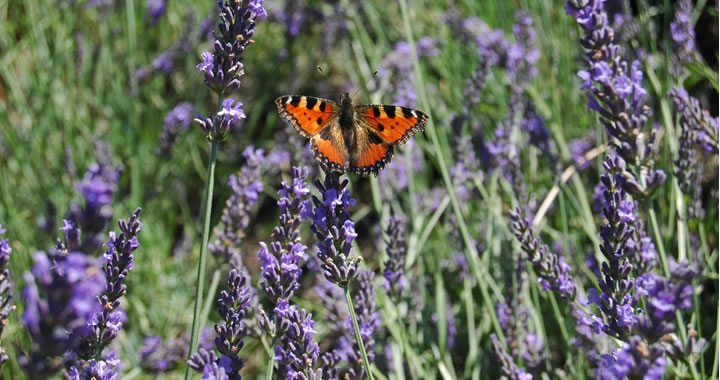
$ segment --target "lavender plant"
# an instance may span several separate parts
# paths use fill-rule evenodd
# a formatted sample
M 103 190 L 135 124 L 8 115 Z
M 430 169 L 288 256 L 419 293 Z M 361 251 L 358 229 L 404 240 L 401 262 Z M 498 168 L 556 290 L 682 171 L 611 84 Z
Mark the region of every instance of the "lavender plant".
M 218 96 L 218 106 L 216 114 L 212 117 L 200 118 L 195 119 L 203 131 L 207 140 L 211 142 L 206 189 L 203 230 L 196 285 L 195 301 L 189 354 L 195 352 L 198 346 L 198 337 L 200 329 L 201 311 L 200 307 L 203 303 L 205 275 L 214 184 L 217 145 L 227 134 L 230 128 L 241 118 L 245 117 L 241 103 L 225 97 L 237 91 L 240 85 L 240 77 L 244 74 L 243 61 L 246 48 L 252 43 L 256 21 L 268 17 L 263 5 L 263 0 L 250 0 L 246 1 L 234 1 L 218 2 L 220 23 L 213 42 L 214 52 L 203 52 L 203 61 L 196 68 L 204 73 L 206 86 Z M 190 367 L 186 367 L 185 379 L 190 380 Z M 231 374 L 240 369 L 232 367 Z
M 203 374 L 203 379 L 241 379 L 240 371 L 244 365 L 244 361 L 238 355 L 244 344 L 243 338 L 248 334 L 244 320 L 250 301 L 250 292 L 247 275 L 243 272 L 232 268 L 227 278 L 227 289 L 222 291 L 218 303 L 217 310 L 222 320 L 222 324 L 215 324 L 215 330 L 217 335 L 215 339 L 215 345 L 220 354 L 218 358 L 213 351 L 202 348 L 192 355 L 188 361 L 188 366 L 194 370 Z
M 228 185 L 233 192 L 226 202 L 220 220 L 220 224 L 214 228 L 216 238 L 208 247 L 213 256 L 222 262 L 231 262 L 236 269 L 242 267 L 241 246 L 250 223 L 250 219 L 252 211 L 256 205 L 263 187 L 261 169 L 265 159 L 263 149 L 255 149 L 252 145 L 248 145 L 243 152 L 245 163 L 236 174 L 230 175 Z
M 120 235 L 110 232 L 107 244 L 107 250 L 103 256 L 105 263 L 103 269 L 105 281 L 105 290 L 97 297 L 101 312 L 96 312 L 92 315 L 86 327 L 87 331 L 74 348 L 73 355 L 66 355 L 66 361 L 69 357 L 73 357 L 71 371 L 81 372 L 84 368 L 93 367 L 92 363 L 105 363 L 111 368 L 115 368 L 119 371 L 121 361 L 114 357 L 114 352 L 103 355 L 103 350 L 116 338 L 126 319 L 125 313 L 120 307 L 120 298 L 127 293 L 127 285 L 124 283 L 130 271 L 134 266 L 134 252 L 139 246 L 137 236 L 142 228 L 142 224 L 139 219 L 141 209 L 137 207 L 128 220 L 119 220 L 118 224 L 120 231 Z
M 12 252 L 8 239 L 2 239 L 3 235 L 7 231 L 0 226 L 0 337 L 1 339 L 4 328 L 9 323 L 9 314 L 15 310 L 15 305 L 11 303 L 13 298 L 12 287 L 12 279 L 10 275 L 9 266 L 10 257 Z M 2 367 L 9 359 L 4 347 L 0 346 L 0 367 Z

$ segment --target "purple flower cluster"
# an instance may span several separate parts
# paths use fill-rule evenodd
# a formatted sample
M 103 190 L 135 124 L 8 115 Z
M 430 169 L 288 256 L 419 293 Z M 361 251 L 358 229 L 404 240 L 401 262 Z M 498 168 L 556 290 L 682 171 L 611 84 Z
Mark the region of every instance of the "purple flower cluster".
M 34 255 L 35 264 L 30 272 L 24 275 L 26 286 L 21 294 L 26 308 L 21 318 L 34 344 L 28 355 L 19 358 L 19 363 L 31 377 L 51 376 L 63 367 L 63 355 L 72 349 L 80 340 L 89 336 L 92 332 L 89 323 L 95 315 L 101 312 L 102 306 L 97 300 L 105 289 L 106 279 L 98 261 L 80 252 L 68 252 L 61 243 L 59 247 L 48 252 L 39 252 Z
M 168 113 L 164 120 L 164 127 L 159 139 L 159 145 L 156 151 L 159 156 L 163 157 L 167 157 L 177 142 L 179 134 L 187 129 L 193 118 L 192 114 L 195 107 L 191 104 L 186 102 L 181 102 L 172 109 Z
M 159 21 L 166 13 L 166 0 L 151 0 L 148 2 L 147 9 L 146 18 L 150 24 L 150 25 L 155 26 Z
M 708 111 L 702 108 L 699 101 L 695 98 L 689 95 L 685 89 L 677 87 L 670 90 L 668 94 L 673 100 L 676 108 L 681 117 L 681 128 L 688 129 L 692 143 L 700 144 L 706 152 L 717 154 L 719 146 L 720 125 L 719 118 L 713 118 Z
M 9 244 L 9 239 L 2 239 L 2 238 L 6 231 L 0 224 L 0 337 L 2 336 L 3 330 L 9 321 L 9 314 L 15 310 L 15 305 L 11 304 L 11 301 L 13 297 L 11 278 L 9 268 L 9 262 L 12 250 Z M 0 367 L 2 367 L 8 359 L 5 348 L 0 347 Z
M 355 201 L 351 196 L 347 186 L 350 182 L 346 179 L 341 182 L 338 177 L 327 175 L 323 184 L 318 179 L 314 183 L 322 198 L 312 195 L 312 204 L 308 200 L 303 208 L 303 218 L 310 219 L 312 223 L 310 228 L 317 239 L 316 245 L 319 250 L 317 256 L 320 260 L 320 267 L 327 280 L 345 289 L 358 274 L 361 258 L 353 256 L 352 242 L 357 236 L 354 227 L 354 223 L 349 214 L 349 207 L 355 205 Z
M 215 345 L 221 356 L 217 358 L 214 352 L 201 347 L 196 353 L 194 353 L 187 364 L 194 370 L 203 374 L 203 379 L 207 380 L 212 379 L 241 380 L 240 371 L 244 365 L 244 361 L 237 355 L 244 345 L 243 339 L 247 334 L 247 328 L 243 320 L 250 305 L 250 290 L 248 286 L 248 277 L 244 272 L 232 269 L 227 278 L 227 289 L 222 291 L 218 303 L 217 311 L 224 323 L 215 325 L 216 336 Z
M 243 103 L 239 101 L 235 102 L 232 98 L 227 98 L 222 101 L 222 105 L 220 111 L 216 113 L 214 118 L 208 117 L 202 118 L 198 115 L 194 120 L 201 128 L 206 137 L 210 141 L 216 140 L 218 141 L 222 141 L 228 133 L 237 123 L 240 119 L 244 119 L 246 116 L 242 108 Z
M 250 0 L 246 1 L 233 1 L 217 2 L 220 13 L 219 31 L 215 33 L 214 52 L 206 52 L 202 54 L 203 62 L 196 67 L 205 74 L 205 83 L 212 91 L 219 95 L 228 95 L 236 91 L 240 85 L 240 78 L 243 74 L 243 59 L 246 48 L 253 43 L 252 38 L 255 32 L 256 20 L 266 18 L 267 14 L 263 7 L 263 0 Z
M 697 56 L 695 33 L 691 20 L 693 7 L 692 0 L 678 0 L 674 20 L 670 25 L 671 31 L 671 37 L 675 44 L 673 51 L 679 61 L 684 64 L 688 64 L 694 62 Z
M 120 298 L 126 294 L 127 286 L 124 282 L 134 265 L 134 252 L 139 246 L 137 236 L 142 228 L 142 224 L 139 219 L 141 209 L 137 208 L 128 220 L 119 220 L 120 235 L 110 232 L 107 250 L 104 254 L 105 264 L 103 268 L 105 283 L 105 289 L 98 297 L 100 309 L 92 315 L 86 326 L 87 332 L 74 348 L 75 360 L 73 366 L 79 370 L 87 366 L 85 362 L 93 359 L 97 361 L 106 360 L 102 352 L 118 334 L 126 319 L 125 313 L 120 307 Z M 119 364 L 119 359 L 114 361 Z
M 588 68 L 577 73 L 583 81 L 580 89 L 585 91 L 588 101 L 588 107 L 599 113 L 601 122 L 606 129 L 610 143 L 615 147 L 622 158 L 633 165 L 645 165 L 644 181 L 639 181 L 635 178 L 630 178 L 625 182 L 628 189 L 635 197 L 642 197 L 650 195 L 666 181 L 666 174 L 661 170 L 653 169 L 653 161 L 655 138 L 655 132 L 642 132 L 652 111 L 643 102 L 646 92 L 641 83 L 643 76 L 640 62 L 636 60 L 629 64 L 621 56 L 621 47 L 614 42 L 614 31 L 608 22 L 608 16 L 604 9 L 605 0 L 568 0 L 565 7 L 568 14 L 574 18 L 585 34 L 580 43 L 584 50 Z M 631 171 L 627 171 L 627 177 L 634 177 Z
M 263 187 L 261 170 L 265 158 L 263 149 L 255 149 L 252 145 L 248 145 L 243 152 L 245 163 L 236 175 L 230 175 L 228 185 L 232 191 L 231 197 L 227 200 L 220 219 L 220 224 L 214 230 L 216 239 L 208 245 L 210 252 L 218 259 L 232 263 L 235 268 L 242 267 L 241 245 L 245 237 L 245 232 L 249 226 L 252 210 L 257 205 L 258 199 Z
M 97 162 L 90 164 L 82 180 L 77 186 L 77 191 L 81 194 L 85 201 L 82 205 L 75 202 L 71 207 L 67 219 L 72 223 L 63 223 L 63 229 L 67 235 L 70 228 L 80 229 L 71 241 L 66 241 L 67 248 L 72 251 L 78 251 L 93 255 L 101 246 L 104 240 L 103 231 L 113 215 L 111 204 L 114 195 L 117 190 L 117 186 L 122 170 L 120 166 L 113 165 L 107 152 L 104 152 L 105 147 L 101 143 L 97 147 Z M 81 240 L 80 230 L 84 234 Z
M 501 365 L 501 371 L 504 377 L 509 380 L 532 380 L 533 376 L 527 373 L 516 365 L 511 356 L 505 350 L 494 333 L 490 335 L 491 341 L 492 349 Z
M 114 380 L 118 379 L 118 374 L 122 367 L 122 363 L 116 356 L 115 352 L 111 351 L 103 360 L 89 360 L 86 365 L 78 368 L 74 366 L 69 369 L 67 377 L 71 380 L 85 380 L 89 379 L 100 380 Z
M 381 83 L 380 88 L 381 92 L 388 94 L 396 94 L 393 103 L 399 105 L 410 107 L 417 107 L 417 98 L 412 79 L 413 62 L 412 64 L 410 45 L 406 41 L 401 41 L 396 43 L 393 50 L 385 57 L 380 65 L 379 76 Z M 416 50 L 418 57 L 437 56 L 439 52 L 437 47 L 438 43 L 435 39 L 426 36 L 419 39 L 417 43 Z
M 600 250 L 607 261 L 602 263 L 600 270 L 602 274 L 597 282 L 603 294 L 598 295 L 595 289 L 589 289 L 588 301 L 597 305 L 606 321 L 603 330 L 609 335 L 620 338 L 626 337 L 637 321 L 637 316 L 634 309 L 637 303 L 637 297 L 633 297 L 634 280 L 630 276 L 633 266 L 629 259 L 634 255 L 637 244 L 634 239 L 634 226 L 636 219 L 634 202 L 629 199 L 624 187 L 625 162 L 618 155 L 609 155 L 603 163 L 605 173 L 600 179 L 604 187 L 602 198 L 602 215 L 605 223 L 599 227 L 601 240 Z
M 307 169 L 295 167 L 293 171 L 293 182 L 289 184 L 283 181 L 282 186 L 278 193 L 280 197 L 277 203 L 280 209 L 279 225 L 274 228 L 271 237 L 270 248 L 264 242 L 260 242 L 259 261 L 261 265 L 260 287 L 275 306 L 281 300 L 288 300 L 300 287 L 298 280 L 302 272 L 300 265 L 301 260 L 307 260 L 306 246 L 302 243 L 299 229 L 301 222 L 301 213 L 305 213 L 303 208 L 307 206 L 306 200 L 310 191 L 306 184 Z
M 576 286 L 570 273 L 570 267 L 565 261 L 564 257 L 554 254 L 550 252 L 548 246 L 542 243 L 539 237 L 536 236 L 534 229 L 522 208 L 518 207 L 515 211 L 510 211 L 509 214 L 511 221 L 511 229 L 520 244 L 523 251 L 539 276 L 538 280 L 543 290 L 551 290 L 557 293 L 563 298 L 574 299 L 576 290 Z
M 190 331 L 186 330 L 184 333 L 177 337 L 164 341 L 160 336 L 149 336 L 144 339 L 143 346 L 140 351 L 139 356 L 140 366 L 145 370 L 155 374 L 163 372 L 167 372 L 175 368 L 181 363 L 185 363 L 187 356 L 187 352 L 190 345 Z M 199 342 L 199 347 L 207 350 L 211 350 L 214 344 L 213 331 L 210 327 L 205 327 L 202 332 Z
M 358 322 L 361 337 L 370 363 L 374 362 L 375 354 L 375 341 L 373 337 L 375 331 L 380 325 L 380 321 L 375 302 L 374 286 L 372 282 L 374 275 L 373 271 L 365 270 L 360 273 L 357 283 L 357 288 L 353 291 L 354 307 Z M 352 333 L 346 339 L 352 341 L 352 349 L 347 352 L 347 359 L 350 365 L 347 376 L 352 379 L 361 379 L 366 376 L 363 365 L 363 361 L 358 343 Z M 352 332 L 353 328 L 351 318 L 347 318 L 347 331 Z
M 663 350 L 658 346 L 648 346 L 646 342 L 641 338 L 633 335 L 625 345 L 611 354 L 602 355 L 599 366 L 596 370 L 596 375 L 598 379 L 610 379 L 641 378 L 647 380 L 661 380 L 665 374 L 665 366 L 667 361 L 663 354 Z
M 319 345 L 313 341 L 312 335 L 318 333 L 314 329 L 314 322 L 311 314 L 302 309 L 298 309 L 296 305 L 291 305 L 285 300 L 281 300 L 274 310 L 280 321 L 278 328 L 282 334 L 276 347 L 275 358 L 278 367 L 274 373 L 286 375 L 289 379 L 307 380 L 323 378 L 322 369 L 314 370 L 319 356 Z
M 404 231 L 404 226 L 399 217 L 391 216 L 386 230 L 387 239 L 385 240 L 387 256 L 387 260 L 384 263 L 384 267 L 383 276 L 385 280 L 384 289 L 393 297 L 399 297 L 407 285 L 407 283 L 404 275 L 405 257 L 407 253 L 407 245 L 403 237 Z

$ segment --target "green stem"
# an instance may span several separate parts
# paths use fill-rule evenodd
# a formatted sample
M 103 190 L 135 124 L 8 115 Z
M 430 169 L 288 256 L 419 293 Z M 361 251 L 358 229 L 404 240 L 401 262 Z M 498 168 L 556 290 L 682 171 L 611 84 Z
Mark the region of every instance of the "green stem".
M 200 330 L 201 315 L 200 317 L 205 277 L 206 266 L 211 214 L 212 208 L 212 199 L 214 187 L 214 179 L 216 162 L 217 144 L 217 140 L 212 140 L 209 161 L 205 200 L 205 212 L 203 226 L 203 230 L 198 269 L 192 328 L 190 348 L 188 354 L 188 359 L 197 350 Z M 186 365 L 185 372 L 185 379 L 189 380 L 191 377 L 190 367 Z
M 359 327 L 353 304 L 349 286 L 345 286 L 344 290 L 348 307 L 352 320 L 357 342 L 362 356 L 364 367 L 369 379 L 373 380 L 373 376 L 371 371 L 369 362 L 364 344 L 361 336 Z
M 220 280 L 221 271 L 220 266 L 213 271 L 213 275 L 209 289 L 207 293 L 208 297 L 205 299 L 205 303 L 202 309 L 201 316 L 201 321 L 200 325 L 205 327 L 210 310 L 215 302 L 213 296 L 217 290 Z
M 272 378 L 274 369 L 275 353 L 277 342 L 277 336 L 272 337 L 272 345 L 269 359 L 268 363 L 268 367 L 266 375 L 266 380 L 271 380 Z

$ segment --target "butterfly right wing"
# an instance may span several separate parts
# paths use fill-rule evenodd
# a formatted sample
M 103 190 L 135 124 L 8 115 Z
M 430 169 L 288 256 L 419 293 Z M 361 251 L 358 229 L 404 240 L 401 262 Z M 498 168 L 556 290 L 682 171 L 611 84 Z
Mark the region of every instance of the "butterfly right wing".
M 291 95 L 278 98 L 276 102 L 280 115 L 289 121 L 302 136 L 311 139 L 311 148 L 315 157 L 325 168 L 335 172 L 343 173 L 347 165 L 348 153 L 345 146 L 339 122 L 339 108 L 338 104 L 330 100 L 306 96 Z

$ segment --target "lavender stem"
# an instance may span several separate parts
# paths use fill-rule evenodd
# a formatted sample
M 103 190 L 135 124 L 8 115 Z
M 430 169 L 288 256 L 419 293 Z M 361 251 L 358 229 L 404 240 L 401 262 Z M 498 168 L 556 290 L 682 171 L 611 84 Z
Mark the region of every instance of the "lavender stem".
M 275 352 L 277 344 L 277 336 L 273 336 L 272 341 L 272 342 L 268 364 L 268 369 L 266 375 L 266 380 L 272 380 L 273 370 L 274 370 Z
M 205 271 L 206 267 L 212 203 L 212 199 L 214 187 L 214 179 L 216 162 L 217 144 L 217 139 L 211 140 L 211 150 L 209 159 L 208 176 L 206 187 L 205 206 L 205 213 L 203 225 L 203 230 L 197 278 L 197 284 L 195 298 L 190 348 L 188 351 L 188 361 L 192 354 L 198 349 L 198 341 L 201 328 L 200 325 L 200 305 L 202 304 L 204 281 L 205 283 Z M 185 380 L 190 380 L 191 376 L 190 366 L 186 365 L 185 372 Z M 222 101 L 218 101 L 219 106 Z
M 365 347 L 360 332 L 360 330 L 355 311 L 353 304 L 349 286 L 345 285 L 344 289 L 346 300 L 350 314 L 352 319 L 354 331 L 363 360 L 364 367 L 369 379 L 372 380 L 374 379 L 372 373 L 370 369 L 369 362 Z

